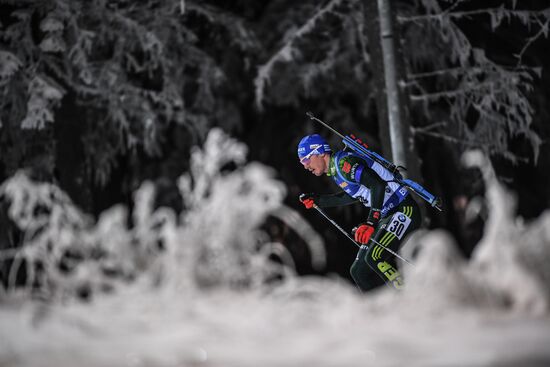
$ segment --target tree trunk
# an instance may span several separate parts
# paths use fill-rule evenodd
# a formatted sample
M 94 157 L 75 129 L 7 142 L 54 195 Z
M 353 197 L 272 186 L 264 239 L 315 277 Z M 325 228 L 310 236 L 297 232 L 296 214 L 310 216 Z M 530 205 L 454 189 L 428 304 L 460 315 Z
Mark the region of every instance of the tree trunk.
M 391 143 L 389 132 L 387 106 L 385 93 L 384 68 L 381 45 L 379 41 L 380 29 L 378 21 L 378 9 L 376 1 L 366 0 L 364 3 L 364 10 L 365 28 L 370 59 L 369 63 L 373 79 L 374 93 L 376 97 L 376 113 L 378 122 L 379 136 L 382 148 L 382 153 L 387 159 L 392 160 Z
M 399 85 L 405 85 L 406 78 L 404 57 L 395 15 L 390 6 L 392 0 L 380 0 L 376 2 L 367 0 L 364 2 L 366 26 L 372 70 L 376 87 L 380 91 L 377 96 L 377 106 L 380 136 L 384 156 L 397 165 L 405 166 L 407 170 L 403 175 L 422 184 L 419 158 L 417 153 L 411 128 L 408 104 L 409 100 L 407 95 Z M 421 206 L 421 210 L 425 215 L 425 207 L 422 200 L 417 200 Z
M 380 39 L 382 54 L 384 82 L 386 94 L 386 99 L 392 160 L 398 166 L 406 166 L 405 145 L 403 133 L 404 126 L 402 116 L 402 108 L 400 92 L 398 86 L 398 72 L 396 64 L 396 58 L 394 34 L 393 30 L 392 13 L 389 0 L 378 0 L 379 25 L 380 29 Z
M 391 30 L 381 30 L 379 13 L 377 4 L 373 1 L 364 1 L 366 25 L 371 65 L 376 87 L 379 92 L 377 96 L 377 106 L 380 137 L 383 149 L 383 155 L 397 165 L 403 165 L 407 167 L 407 177 L 420 181 L 419 159 L 415 148 L 407 106 L 409 101 L 407 96 L 399 86 L 404 84 L 405 78 L 405 63 L 401 43 L 398 38 L 389 35 L 398 35 L 395 19 L 395 14 L 389 8 L 389 0 L 378 0 L 378 2 L 387 7 L 385 11 L 385 17 L 391 17 L 390 21 L 386 20 L 386 26 L 392 26 Z M 390 125 L 393 124 L 393 130 L 399 131 L 397 136 L 392 137 Z M 391 42 L 390 47 L 383 48 L 384 37 L 387 43 Z M 388 73 L 393 75 L 389 78 L 385 77 Z M 401 155 L 396 157 L 396 150 Z

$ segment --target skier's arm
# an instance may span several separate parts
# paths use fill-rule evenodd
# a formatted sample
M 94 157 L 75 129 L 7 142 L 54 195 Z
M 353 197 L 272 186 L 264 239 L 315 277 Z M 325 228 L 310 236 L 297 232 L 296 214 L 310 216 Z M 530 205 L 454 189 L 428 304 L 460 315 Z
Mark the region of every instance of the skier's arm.
M 381 209 L 383 205 L 385 191 L 387 183 L 383 180 L 372 170 L 368 168 L 364 168 L 362 172 L 360 178 L 360 183 L 365 186 L 369 188 L 371 192 L 371 208 Z
M 371 208 L 367 220 L 359 226 L 355 232 L 354 240 L 361 244 L 368 244 L 375 230 L 381 217 L 381 209 L 384 201 L 385 189 L 387 184 L 378 174 L 358 160 L 352 158 L 343 162 L 340 167 L 347 180 L 354 181 L 366 187 L 370 190 L 370 200 Z
M 308 208 L 312 207 L 314 204 L 322 208 L 332 207 L 339 206 L 348 205 L 358 201 L 351 197 L 344 192 L 339 192 L 332 194 L 314 194 L 316 193 L 302 194 L 300 197 L 300 201 Z M 312 200 L 312 203 L 306 204 L 305 200 Z
M 347 205 L 357 202 L 358 201 L 347 194 L 343 191 L 337 193 L 331 194 L 327 194 L 319 195 L 318 200 L 316 200 L 318 206 L 323 208 L 340 206 Z

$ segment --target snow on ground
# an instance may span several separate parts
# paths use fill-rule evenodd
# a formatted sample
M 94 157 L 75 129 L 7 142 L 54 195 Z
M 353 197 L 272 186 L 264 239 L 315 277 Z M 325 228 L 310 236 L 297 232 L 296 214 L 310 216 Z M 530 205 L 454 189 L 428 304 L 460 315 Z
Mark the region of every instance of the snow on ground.
M 215 172 L 217 167 L 201 167 L 202 177 L 182 178 L 181 188 L 191 215 L 182 218 L 179 224 L 168 210 L 151 211 L 152 188 L 145 186 L 136 196 L 135 229 L 124 229 L 125 217 L 122 208 L 112 208 L 94 225 L 70 207 L 61 194 L 51 194 L 52 187 L 34 186 L 21 176 L 2 186 L 2 193 L 12 199 L 12 219 L 32 233 L 25 247 L 24 259 L 58 259 L 64 249 L 101 249 L 105 255 L 78 263 L 68 277 L 48 266 L 37 282 L 42 293 L 41 301 L 31 297 L 25 288 L 11 289 L 0 295 L 0 366 L 222 366 L 227 367 L 268 366 L 550 366 L 550 211 L 529 224 L 516 220 L 512 198 L 496 181 L 480 155 L 471 154 L 468 161 L 483 168 L 488 189 L 486 196 L 489 213 L 485 234 L 471 259 L 463 259 L 449 235 L 441 231 L 421 232 L 411 238 L 401 253 L 413 259 L 415 266 L 403 266 L 408 285 L 402 293 L 386 289 L 363 295 L 348 283 L 334 278 L 295 277 L 290 269 L 275 266 L 267 261 L 269 254 L 281 250 L 277 244 L 258 245 L 264 238 L 257 229 L 267 214 L 278 207 L 285 189 L 272 179 L 268 169 L 253 163 L 225 176 Z M 93 293 L 90 302 L 80 302 L 74 293 L 85 283 Z M 36 204 L 50 205 L 49 218 L 33 217 Z M 288 221 L 301 233 L 307 233 L 308 225 L 293 217 Z M 109 265 L 122 279 L 103 276 L 100 270 Z M 280 274 L 286 281 L 266 285 L 262 280 Z M 194 157 L 199 161 L 209 154 L 208 145 L 204 152 L 196 151 Z M 160 239 L 165 249 L 159 253 L 152 251 Z M 48 252 L 44 244 L 54 240 L 54 251 Z M 216 227 L 204 227 L 207 221 L 220 224 Z M 317 243 L 319 238 L 312 236 L 310 242 Z M 205 234 L 203 228 L 216 228 Z M 313 253 L 323 253 L 312 246 Z
M 506 314 L 489 310 L 456 310 L 427 313 L 416 304 L 400 305 L 393 309 L 373 306 L 367 297 L 361 297 L 343 285 L 314 283 L 307 285 L 315 295 L 289 296 L 246 293 L 216 292 L 199 296 L 192 301 L 169 294 L 131 292 L 108 299 L 104 298 L 92 305 L 73 305 L 40 310 L 40 306 L 30 305 L 15 308 L 3 307 L 0 318 L 2 341 L 0 365 L 5 366 L 307 366 L 346 366 L 365 365 L 390 366 L 406 364 L 416 366 L 527 366 L 550 361 L 550 322 L 546 319 Z

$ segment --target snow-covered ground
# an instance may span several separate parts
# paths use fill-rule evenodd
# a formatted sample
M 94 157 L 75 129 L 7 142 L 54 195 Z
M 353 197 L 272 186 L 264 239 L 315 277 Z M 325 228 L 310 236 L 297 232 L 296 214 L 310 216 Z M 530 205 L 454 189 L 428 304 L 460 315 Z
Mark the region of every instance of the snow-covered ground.
M 395 299 L 383 301 L 358 296 L 352 289 L 338 283 L 313 281 L 293 285 L 293 291 L 272 294 L 244 293 L 221 291 L 191 296 L 166 292 L 146 292 L 134 290 L 113 297 L 100 299 L 92 305 L 75 304 L 58 307 L 31 305 L 3 306 L 0 315 L 2 345 L 0 359 L 1 366 L 296 366 L 353 366 L 360 365 L 395 366 L 399 365 L 430 366 L 546 366 L 550 360 L 550 320 L 526 315 L 511 315 L 490 309 L 440 309 L 428 313 L 421 302 L 404 304 Z
M 532 223 L 523 223 L 514 216 L 514 200 L 496 181 L 480 155 L 469 155 L 470 164 L 482 165 L 487 185 L 486 199 L 489 210 L 485 232 L 471 259 L 462 258 L 451 238 L 444 231 L 420 232 L 411 238 L 401 253 L 414 260 L 415 266 L 403 266 L 408 286 L 401 292 L 387 290 L 361 295 L 349 283 L 333 278 L 295 277 L 291 269 L 270 263 L 268 257 L 276 252 L 288 265 L 282 245 L 270 242 L 257 228 L 270 212 L 287 213 L 286 222 L 309 241 L 314 260 L 321 265 L 323 252 L 319 239 L 298 215 L 280 209 L 284 188 L 263 165 L 243 163 L 244 147 L 218 133 L 212 133 L 204 151 L 194 151 L 195 169 L 179 182 L 188 212 L 177 222 L 170 210 L 151 211 L 152 188 L 146 185 L 136 194 L 135 229 L 125 229 L 125 210 L 113 207 L 95 224 L 74 209 L 62 194 L 49 186 L 33 184 L 20 175 L 2 185 L 2 193 L 12 201 L 11 218 L 28 233 L 21 259 L 45 261 L 45 271 L 34 277 L 43 300 L 33 299 L 23 287 L 0 294 L 0 366 L 337 366 L 550 366 L 550 210 Z M 77 245 L 86 260 L 76 261 L 69 275 L 59 272 L 54 265 L 66 249 L 74 251 Z M 230 158 L 243 165 L 237 171 L 224 175 L 217 171 Z M 74 295 L 85 286 L 93 294 L 90 301 L 82 302 Z M 236 155 L 222 158 L 216 147 L 223 145 Z M 262 282 L 278 274 L 286 279 L 282 282 Z M 33 210 L 38 204 L 49 208 L 46 213 Z M 102 256 L 91 256 L 101 248 Z M 164 250 L 157 249 L 159 239 Z

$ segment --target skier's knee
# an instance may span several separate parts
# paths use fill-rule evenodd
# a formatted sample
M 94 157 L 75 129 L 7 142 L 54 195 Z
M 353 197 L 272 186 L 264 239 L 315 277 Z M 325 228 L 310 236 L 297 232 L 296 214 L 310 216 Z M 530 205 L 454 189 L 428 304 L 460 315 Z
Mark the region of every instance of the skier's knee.
M 375 260 L 375 256 L 373 254 L 373 249 L 377 246 L 371 246 L 364 259 L 364 261 L 369 267 L 371 269 L 376 272 L 378 260 L 377 262 L 378 257 Z

